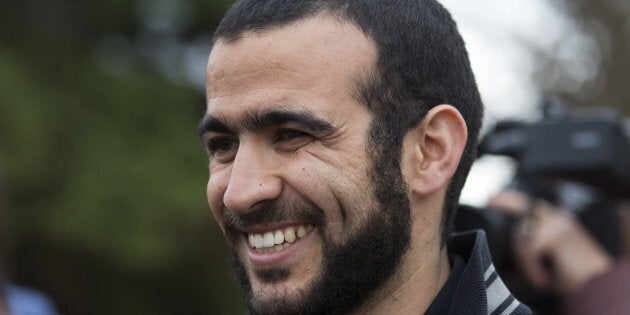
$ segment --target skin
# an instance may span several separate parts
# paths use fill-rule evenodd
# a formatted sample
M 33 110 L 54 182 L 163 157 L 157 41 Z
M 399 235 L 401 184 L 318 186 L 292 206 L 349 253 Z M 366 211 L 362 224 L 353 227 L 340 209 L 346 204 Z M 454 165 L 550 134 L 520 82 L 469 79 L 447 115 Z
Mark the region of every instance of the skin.
M 322 210 L 326 229 L 317 229 L 301 241 L 298 250 L 271 266 L 258 264 L 250 259 L 246 238 L 236 238 L 234 245 L 250 279 L 254 293 L 261 300 L 276 298 L 294 299 L 321 271 L 323 237 L 341 243 L 359 230 L 370 213 L 363 209 L 375 203 L 368 174 L 370 157 L 366 154 L 367 134 L 372 117 L 366 106 L 355 99 L 356 81 L 376 64 L 377 52 L 374 42 L 352 24 L 324 16 L 316 16 L 289 25 L 259 33 L 248 32 L 235 42 L 227 43 L 219 40 L 212 49 L 207 70 L 207 116 L 220 121 L 230 129 L 206 131 L 202 137 L 205 144 L 210 143 L 210 177 L 207 188 L 207 196 L 214 218 L 225 233 L 225 215 L 255 213 L 267 200 L 307 200 Z M 445 190 L 459 162 L 467 138 L 466 125 L 458 111 L 448 105 L 441 105 L 432 109 L 421 123 L 409 131 L 403 142 L 402 173 L 408 188 L 412 219 L 411 244 L 395 274 L 366 302 L 355 312 L 362 314 L 416 314 L 425 310 L 443 285 L 450 273 L 446 249 L 440 246 L 440 223 Z M 326 123 L 331 128 L 321 131 L 289 121 L 265 124 L 259 128 L 247 128 L 246 116 L 263 116 L 268 112 L 299 113 Z M 282 281 L 273 283 L 261 281 L 255 271 L 277 266 L 290 270 L 290 276 Z M 271 222 L 249 229 L 258 231 L 302 222 Z
M 610 270 L 613 260 L 597 243 L 590 235 L 588 231 L 568 212 L 557 208 L 543 201 L 537 201 L 533 207 L 531 214 L 525 219 L 527 223 L 522 225 L 515 231 L 514 244 L 516 259 L 525 278 L 537 289 L 541 291 L 551 291 L 562 296 L 568 296 L 578 291 L 590 280 Z M 509 190 L 494 196 L 489 202 L 489 207 L 518 216 L 527 216 L 528 197 L 520 192 Z M 553 268 L 546 267 L 546 262 L 551 263 Z

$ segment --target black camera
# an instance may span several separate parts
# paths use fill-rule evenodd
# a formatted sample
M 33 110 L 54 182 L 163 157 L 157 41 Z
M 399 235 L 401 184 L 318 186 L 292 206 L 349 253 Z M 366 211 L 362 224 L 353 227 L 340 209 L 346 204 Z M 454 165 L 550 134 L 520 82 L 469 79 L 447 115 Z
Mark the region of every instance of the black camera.
M 585 183 L 606 193 L 630 200 L 630 147 L 621 116 L 609 108 L 590 108 L 569 112 L 564 106 L 549 104 L 543 108 L 543 120 L 529 124 L 515 121 L 505 121 L 496 125 L 494 129 L 484 137 L 479 146 L 480 156 L 485 154 L 510 156 L 515 159 L 519 166 L 519 174 L 527 178 L 560 178 Z

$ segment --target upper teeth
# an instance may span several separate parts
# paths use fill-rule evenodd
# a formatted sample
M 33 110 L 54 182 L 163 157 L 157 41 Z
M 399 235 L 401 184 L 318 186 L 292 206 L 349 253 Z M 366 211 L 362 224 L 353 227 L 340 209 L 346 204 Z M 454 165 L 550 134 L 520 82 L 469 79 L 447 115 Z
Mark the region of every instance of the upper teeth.
M 264 233 L 252 233 L 248 234 L 249 245 L 257 249 L 276 247 L 277 250 L 287 247 L 298 239 L 303 237 L 313 229 L 313 225 L 297 225 L 299 226 L 289 227 L 273 231 L 269 231 Z

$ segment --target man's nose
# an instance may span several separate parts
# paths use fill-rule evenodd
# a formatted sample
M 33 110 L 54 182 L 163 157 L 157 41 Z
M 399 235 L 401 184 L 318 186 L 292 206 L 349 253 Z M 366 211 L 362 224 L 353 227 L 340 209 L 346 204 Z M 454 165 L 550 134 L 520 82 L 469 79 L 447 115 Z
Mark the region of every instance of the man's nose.
M 256 145 L 249 146 L 241 144 L 233 162 L 228 185 L 224 194 L 223 202 L 226 207 L 235 212 L 245 213 L 254 211 L 257 206 L 267 201 L 273 200 L 279 197 L 282 191 L 282 181 L 278 173 L 279 167 L 273 157 L 273 153 L 266 153 Z

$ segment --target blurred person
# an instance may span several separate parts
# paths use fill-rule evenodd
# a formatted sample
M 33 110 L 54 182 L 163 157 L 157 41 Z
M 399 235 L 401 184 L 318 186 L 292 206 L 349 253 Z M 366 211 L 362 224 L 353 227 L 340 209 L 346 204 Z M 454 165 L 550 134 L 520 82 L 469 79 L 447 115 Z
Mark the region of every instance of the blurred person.
M 449 236 L 459 194 L 475 155 L 476 141 L 482 117 L 482 105 L 464 45 L 450 14 L 436 1 L 401 0 L 277 1 L 244 0 L 232 5 L 216 31 L 206 73 L 207 111 L 198 131 L 209 156 L 210 176 L 206 194 L 215 219 L 225 235 L 231 260 L 251 314 L 530 314 L 529 310 L 508 291 L 494 269 L 483 232 L 472 232 Z
M 56 315 L 57 313 L 54 303 L 48 296 L 36 290 L 8 283 L 3 284 L 3 296 L 5 300 L 4 310 L 5 314 L 12 315 Z
M 6 303 L 4 287 L 4 282 L 0 277 L 0 315 L 8 315 L 8 308 Z
M 5 264 L 4 260 L 6 255 L 5 253 L 7 245 L 7 236 L 6 234 L 7 228 L 6 224 L 7 220 L 5 211 L 4 200 L 3 196 L 4 196 L 2 177 L 2 168 L 0 163 L 0 315 L 8 315 L 8 308 L 6 299 L 5 284 L 6 281 L 4 277 L 5 273 Z
M 562 314 L 630 314 L 630 253 L 627 249 L 630 244 L 630 223 L 628 205 L 624 204 L 622 211 L 625 251 L 617 262 L 596 241 L 571 212 L 560 209 L 546 202 L 530 200 L 525 194 L 509 189 L 491 198 L 488 205 L 492 209 L 498 209 L 523 219 L 514 231 L 513 244 L 516 263 L 526 281 L 538 292 L 552 293 L 561 298 L 559 310 Z
M 7 238 L 8 219 L 8 214 L 6 210 L 3 197 L 4 195 L 2 179 L 0 175 L 0 315 L 56 315 L 57 312 L 53 302 L 48 296 L 36 290 L 24 287 L 11 283 L 6 276 L 8 244 Z

